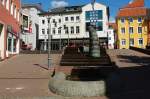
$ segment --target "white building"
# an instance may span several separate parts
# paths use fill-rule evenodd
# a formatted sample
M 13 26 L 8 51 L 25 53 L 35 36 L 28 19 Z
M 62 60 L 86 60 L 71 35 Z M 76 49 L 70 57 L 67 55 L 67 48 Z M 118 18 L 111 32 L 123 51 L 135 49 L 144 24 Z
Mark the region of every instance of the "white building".
M 99 38 L 101 43 L 107 42 L 107 36 L 108 24 L 107 26 L 109 14 L 108 7 L 104 5 L 99 3 L 95 3 L 94 6 L 94 12 L 91 4 L 89 4 L 81 6 L 73 6 L 57 8 L 53 9 L 48 12 L 39 14 L 40 18 L 39 19 L 39 40 L 41 44 L 47 40 L 48 38 L 48 23 L 50 22 L 50 32 L 52 36 L 52 42 L 56 41 L 57 42 L 60 44 L 59 42 L 61 42 L 61 45 L 64 45 L 68 43 L 69 42 L 75 42 L 82 43 L 82 40 L 86 41 L 89 37 L 88 26 L 90 26 L 90 24 L 96 23 L 97 34 Z M 50 21 L 47 19 L 48 15 L 50 17 Z M 58 47 L 56 43 L 56 48 L 60 47 L 59 46 Z
M 43 12 L 41 8 L 41 5 L 39 4 L 23 4 L 22 7 L 22 12 L 21 10 L 22 16 L 22 25 L 23 23 L 22 27 L 23 26 L 22 30 L 23 28 L 21 36 L 22 42 L 26 43 L 24 44 L 27 45 L 28 49 L 30 46 L 31 50 L 35 50 L 37 49 L 39 44 L 38 44 L 39 24 L 39 16 L 38 14 L 42 12 Z
M 115 37 L 114 38 L 115 33 L 114 35 L 114 29 L 110 29 L 110 27 L 107 32 L 108 34 L 108 49 L 114 49 Z

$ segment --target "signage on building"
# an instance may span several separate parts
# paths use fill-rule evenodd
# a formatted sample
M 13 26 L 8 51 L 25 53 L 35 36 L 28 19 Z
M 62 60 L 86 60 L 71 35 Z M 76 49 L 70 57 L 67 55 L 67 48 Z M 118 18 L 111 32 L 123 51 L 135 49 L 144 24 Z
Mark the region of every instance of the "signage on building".
M 1 33 L 3 28 L 3 24 L 0 23 L 0 33 Z

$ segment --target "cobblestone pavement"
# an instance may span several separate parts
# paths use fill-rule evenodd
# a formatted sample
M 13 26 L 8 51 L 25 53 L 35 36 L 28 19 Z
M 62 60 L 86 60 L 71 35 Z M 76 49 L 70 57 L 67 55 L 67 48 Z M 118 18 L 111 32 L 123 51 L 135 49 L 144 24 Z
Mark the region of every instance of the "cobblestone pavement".
M 114 50 L 107 50 L 107 52 L 109 55 L 112 61 L 115 61 L 117 66 L 120 67 L 130 67 L 139 66 L 150 65 L 150 55 L 147 55 L 136 51 L 125 49 L 116 49 Z
M 48 87 L 48 83 L 50 76 L 50 71 L 48 70 L 46 70 L 47 64 L 47 55 L 45 54 L 32 54 L 24 55 L 26 54 L 21 54 L 11 58 L 0 63 L 0 95 L 5 95 L 22 96 L 49 96 L 54 95 L 49 91 Z M 59 59 L 60 55 L 58 54 L 54 54 L 56 55 L 52 55 L 53 59 L 53 66 L 58 65 L 57 63 L 58 63 L 56 59 Z
M 17 55 L 7 60 L 0 62 L 0 99 L 2 99 L 4 98 L 1 96 L 8 96 L 8 98 L 3 97 L 5 98 L 4 99 L 8 99 L 10 95 L 11 99 L 16 99 L 16 98 L 17 95 L 21 97 L 17 99 L 108 99 L 105 97 L 96 97 L 82 98 L 78 97 L 68 98 L 58 96 L 49 91 L 48 87 L 48 83 L 50 78 L 50 74 L 51 74 L 50 70 L 47 70 L 47 55 L 45 54 L 19 54 L 21 55 Z M 52 57 L 52 66 L 56 66 L 55 67 L 59 66 L 59 63 L 61 55 L 59 54 L 54 54 L 50 57 Z M 39 97 L 37 96 L 43 96 L 43 98 Z M 28 98 L 25 97 L 28 96 Z M 35 96 L 37 97 L 32 97 Z M 46 97 L 47 96 L 49 97 Z

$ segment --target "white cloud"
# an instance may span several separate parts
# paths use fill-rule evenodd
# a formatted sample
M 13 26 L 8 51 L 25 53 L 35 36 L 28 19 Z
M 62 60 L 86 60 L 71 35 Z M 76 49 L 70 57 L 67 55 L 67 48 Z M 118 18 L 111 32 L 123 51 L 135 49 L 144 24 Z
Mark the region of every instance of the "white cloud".
M 51 3 L 52 8 L 62 7 L 67 6 L 68 6 L 68 2 L 67 2 L 63 0 L 53 0 Z

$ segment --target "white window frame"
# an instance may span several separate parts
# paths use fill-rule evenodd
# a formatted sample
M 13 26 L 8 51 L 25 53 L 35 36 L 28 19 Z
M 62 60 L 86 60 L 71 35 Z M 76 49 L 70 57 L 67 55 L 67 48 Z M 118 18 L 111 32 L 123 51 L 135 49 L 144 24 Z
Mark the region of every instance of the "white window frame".
M 121 33 L 124 34 L 125 34 L 126 30 L 125 31 L 125 27 L 122 27 L 121 29 Z M 124 29 L 124 32 L 122 32 L 122 29 Z
M 126 39 L 122 39 L 121 41 L 121 45 L 124 46 L 126 45 Z M 124 43 L 123 44 L 123 42 L 124 42 Z
M 3 0 L 2 3 L 3 7 L 5 3 L 5 0 Z
M 6 9 L 9 10 L 9 2 L 11 1 L 7 0 L 6 1 Z
M 139 23 L 142 23 L 142 17 L 138 17 L 137 22 Z M 141 18 L 141 22 L 139 20 L 139 18 Z
M 14 13 L 14 9 L 13 11 L 14 5 L 12 1 L 11 0 L 11 5 L 10 12 L 12 16 Z
M 129 33 L 132 34 L 134 33 L 134 28 L 133 27 L 129 27 Z M 131 32 L 130 28 L 132 28 L 133 31 Z
M 14 18 L 17 18 L 17 8 L 15 4 L 14 9 Z
M 138 32 L 138 34 L 142 34 L 143 30 L 143 29 L 142 26 L 138 26 L 137 30 Z M 139 28 L 141 28 L 142 30 L 142 32 L 139 32 Z
M 130 41 L 130 46 L 134 46 L 134 38 L 130 38 L 129 41 L 130 39 L 129 43 Z M 133 39 L 133 45 L 131 42 Z
M 18 9 L 17 14 L 17 19 L 19 23 L 20 20 L 20 11 Z
M 74 32 L 74 27 L 72 25 L 70 28 L 70 33 L 73 34 L 74 34 L 75 30 Z
M 80 32 L 80 26 L 76 26 L 76 34 L 79 34 Z
M 80 21 L 80 16 L 76 16 L 76 21 Z
M 129 17 L 129 22 L 132 23 L 133 23 L 133 19 L 132 17 Z M 132 20 L 132 21 L 130 20 L 131 18 Z
M 145 40 L 142 38 L 138 38 L 138 45 L 143 45 L 145 43 L 143 41 Z M 140 40 L 142 40 L 142 44 L 139 43 Z
M 121 18 L 121 23 L 125 23 L 125 18 Z M 122 22 L 122 20 L 123 20 L 123 21 Z
M 42 34 L 45 34 L 45 29 L 42 29 Z
M 73 23 L 74 21 L 74 16 L 71 16 L 70 19 Z M 73 19 L 73 20 L 72 21 L 72 19 Z

